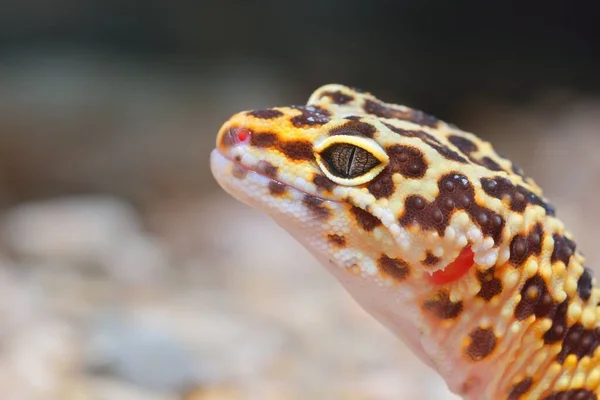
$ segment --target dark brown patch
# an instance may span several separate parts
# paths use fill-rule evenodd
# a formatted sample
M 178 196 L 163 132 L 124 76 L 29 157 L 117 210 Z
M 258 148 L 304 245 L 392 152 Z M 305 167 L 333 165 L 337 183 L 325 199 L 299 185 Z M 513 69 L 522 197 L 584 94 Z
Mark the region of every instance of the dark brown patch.
M 441 144 L 441 142 L 435 137 L 421 130 L 408 130 L 400 128 L 388 123 L 384 123 L 385 126 L 395 133 L 405 137 L 411 137 L 420 139 L 426 143 L 430 143 Z
M 299 128 L 306 127 L 310 127 L 324 125 L 330 121 L 330 114 L 327 110 L 314 106 L 293 106 L 293 108 L 300 110 L 302 113 L 299 115 L 291 118 L 291 122 L 294 126 Z
M 522 168 L 514 163 L 511 162 L 511 168 L 512 172 L 522 177 L 523 178 L 525 178 L 525 174 Z
M 360 136 L 369 138 L 373 138 L 376 129 L 373 125 L 363 122 L 356 120 L 349 120 L 349 121 L 340 126 L 333 129 L 329 131 L 329 135 L 333 136 L 336 135 L 343 135 Z
M 361 226 L 364 230 L 369 232 L 373 230 L 378 226 L 382 224 L 380 220 L 364 210 L 353 205 L 350 210 L 359 226 Z
M 341 248 L 346 246 L 346 241 L 345 237 L 337 234 L 328 234 L 327 238 L 330 243 L 337 247 Z
M 515 235 L 512 240 L 510 246 L 510 256 L 509 261 L 512 265 L 517 267 L 523 265 L 526 260 L 532 255 L 541 255 L 543 236 L 544 235 L 542 226 L 538 222 L 530 231 L 527 235 Z
M 470 140 L 462 136 L 452 135 L 448 137 L 449 142 L 455 146 L 463 153 L 468 156 L 472 153 L 477 151 L 478 149 L 476 144 Z
M 308 141 L 304 140 L 289 140 L 291 141 L 286 141 L 279 144 L 279 147 L 284 154 L 291 159 L 296 160 L 314 160 L 314 156 L 312 143 Z
M 440 258 L 435 256 L 431 252 L 427 251 L 426 254 L 426 258 L 423 260 L 422 261 L 423 264 L 427 266 L 431 266 L 437 264 L 440 260 Z
M 286 186 L 283 184 L 277 181 L 271 180 L 268 185 L 268 187 L 270 194 L 276 196 L 280 196 L 286 192 Z
M 325 201 L 317 197 L 306 194 L 303 199 L 303 202 L 313 214 L 317 219 L 324 220 L 328 219 L 331 214 L 331 212 L 327 207 L 323 205 L 324 202 Z
M 330 97 L 333 103 L 340 105 L 346 104 L 354 100 L 354 97 L 343 93 L 340 91 L 337 91 L 333 92 L 323 92 L 320 98 L 325 97 Z
M 234 145 L 237 141 L 235 130 L 235 129 L 231 128 L 229 129 L 228 129 L 226 133 L 222 135 L 221 140 L 220 138 L 220 143 L 224 148 L 228 148 Z
M 408 265 L 405 261 L 399 259 L 391 258 L 384 254 L 378 259 L 378 266 L 380 271 L 383 275 L 388 276 L 396 280 L 400 281 L 404 280 L 408 277 L 410 273 L 410 269 Z
M 531 192 L 522 186 L 513 184 L 508 178 L 497 176 L 493 178 L 481 178 L 481 183 L 484 190 L 488 195 L 502 200 L 504 199 L 508 199 L 512 211 L 519 212 L 523 212 L 527 205 L 538 205 L 545 209 L 547 215 L 555 216 L 554 207 L 532 192 Z
M 566 317 L 569 304 L 569 297 L 562 302 L 564 303 L 559 304 L 553 316 L 549 316 L 552 320 L 552 324 L 549 330 L 543 336 L 545 344 L 552 344 L 561 341 L 565 336 L 567 332 L 567 321 Z
M 472 185 L 465 176 L 457 173 L 451 173 L 443 176 L 438 182 L 439 195 L 433 202 L 429 203 L 423 198 L 415 195 L 407 197 L 404 214 L 399 219 L 400 225 L 407 226 L 417 223 L 423 229 L 435 229 L 442 237 L 452 214 L 455 210 L 464 210 L 469 214 L 474 223 L 478 225 L 484 234 L 492 237 L 495 242 L 499 242 L 505 223 L 504 219 L 493 211 L 478 205 L 474 200 L 475 193 Z
M 368 113 L 383 118 L 397 119 L 409 121 L 419 125 L 423 125 L 432 127 L 436 127 L 439 121 L 436 117 L 427 114 L 421 111 L 412 109 L 406 109 L 405 111 L 387 106 L 382 103 L 366 99 L 363 109 Z
M 479 164 L 486 167 L 487 168 L 494 171 L 505 171 L 503 167 L 502 167 L 495 161 L 489 157 L 486 156 L 479 160 Z
M 436 317 L 440 319 L 454 319 L 463 311 L 463 305 L 462 301 L 456 302 L 452 302 L 447 291 L 439 291 L 423 303 L 423 309 Z
M 233 164 L 232 169 L 232 174 L 235 178 L 240 179 L 240 180 L 245 178 L 248 172 L 248 170 L 237 164 Z
M 533 379 L 531 377 L 527 377 L 514 385 L 511 389 L 508 396 L 508 400 L 520 400 L 521 396 L 527 393 L 531 387 L 533 383 Z
M 461 156 L 459 154 L 448 147 L 444 145 L 439 145 L 431 143 L 428 143 L 429 146 L 433 148 L 440 154 L 445 158 L 451 160 L 466 164 L 468 160 Z
M 534 315 L 538 318 L 546 317 L 547 318 L 553 318 L 557 310 L 558 305 L 557 305 L 548 291 L 546 283 L 542 277 L 538 275 L 535 275 L 527 280 L 520 291 L 521 298 L 515 310 L 515 316 L 517 320 L 521 321 L 528 318 L 529 316 Z
M 470 338 L 470 342 L 465 351 L 465 353 L 472 361 L 480 361 L 490 355 L 495 348 L 497 339 L 492 329 L 490 328 L 483 328 L 477 327 L 469 334 Z
M 598 400 L 598 395 L 592 391 L 587 389 L 583 389 L 573 389 L 562 391 L 558 391 L 550 394 L 541 400 Z
M 377 198 L 386 198 L 392 195 L 395 187 L 392 177 L 394 173 L 399 173 L 408 178 L 417 179 L 424 176 L 428 166 L 421 151 L 417 148 L 403 145 L 394 145 L 386 148 L 389 158 L 389 162 L 382 172 L 369 183 L 368 188 L 369 192 Z
M 484 271 L 477 271 L 477 277 L 481 285 L 481 288 L 477 295 L 478 297 L 482 298 L 486 301 L 490 301 L 493 297 L 501 293 L 503 288 L 501 280 L 494 276 L 495 268 L 494 266 Z
M 575 355 L 579 360 L 585 356 L 592 357 L 595 351 L 600 344 L 600 327 L 596 327 L 595 329 L 585 329 L 579 322 L 570 327 L 564 338 L 561 350 L 556 359 L 561 363 L 564 362 L 568 355 Z
M 563 236 L 558 234 L 553 235 L 554 242 L 554 246 L 553 251 L 551 257 L 551 262 L 561 261 L 567 266 L 569 265 L 569 261 L 571 257 L 575 252 L 576 248 L 576 244 L 571 240 Z
M 274 109 L 263 109 L 261 110 L 256 110 L 248 112 L 247 114 L 256 118 L 263 119 L 272 119 L 280 117 L 284 115 L 281 111 Z
M 271 147 L 275 145 L 277 141 L 277 136 L 275 133 L 265 132 L 254 132 L 250 137 L 250 141 L 251 145 L 261 148 L 267 147 Z
M 336 183 L 331 180 L 327 177 L 323 175 L 316 174 L 313 178 L 313 182 L 316 186 L 320 188 L 328 191 L 332 191 L 336 185 Z
M 468 163 L 468 160 L 461 156 L 457 153 L 451 149 L 441 143 L 438 139 L 431 135 L 423 131 L 415 130 L 407 130 L 396 127 L 390 124 L 385 124 L 389 129 L 398 134 L 407 137 L 414 137 L 420 139 L 435 150 L 444 157 L 451 160 L 463 163 Z
M 267 161 L 262 160 L 258 162 L 257 167 L 257 171 L 262 174 L 270 178 L 276 178 L 277 174 L 278 168 L 269 162 Z
M 589 300 L 591 295 L 592 287 L 592 271 L 588 268 L 584 268 L 584 271 L 578 280 L 577 289 L 579 296 L 585 301 Z

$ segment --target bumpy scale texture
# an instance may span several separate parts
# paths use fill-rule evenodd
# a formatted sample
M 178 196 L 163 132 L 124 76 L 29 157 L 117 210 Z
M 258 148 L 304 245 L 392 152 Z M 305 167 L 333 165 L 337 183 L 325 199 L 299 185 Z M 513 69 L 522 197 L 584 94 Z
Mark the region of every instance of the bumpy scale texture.
M 313 254 L 366 310 L 404 340 L 421 359 L 441 374 L 451 390 L 467 399 L 597 399 L 600 392 L 600 292 L 576 245 L 537 185 L 510 161 L 497 154 L 488 142 L 417 110 L 380 101 L 370 94 L 333 83 L 315 90 L 306 105 L 265 109 L 238 113 L 221 127 L 211 159 L 212 173 L 225 190 L 238 199 L 269 214 Z

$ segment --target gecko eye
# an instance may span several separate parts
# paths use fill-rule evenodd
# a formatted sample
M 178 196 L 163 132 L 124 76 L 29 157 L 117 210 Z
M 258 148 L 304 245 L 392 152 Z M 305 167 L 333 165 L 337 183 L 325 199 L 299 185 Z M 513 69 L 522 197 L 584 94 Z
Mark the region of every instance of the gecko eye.
M 388 156 L 380 146 L 373 141 L 369 139 L 353 136 L 338 135 L 330 137 L 326 139 L 316 147 L 316 158 L 319 165 L 325 174 L 332 180 L 337 183 L 345 185 L 357 185 L 367 182 L 375 177 L 384 168 L 388 161 Z
M 373 168 L 381 163 L 378 159 L 366 150 L 360 147 L 351 144 L 343 143 L 338 143 L 331 146 L 324 150 L 321 154 L 321 158 L 329 172 L 338 177 L 346 179 L 351 179 L 363 175 L 368 172 Z

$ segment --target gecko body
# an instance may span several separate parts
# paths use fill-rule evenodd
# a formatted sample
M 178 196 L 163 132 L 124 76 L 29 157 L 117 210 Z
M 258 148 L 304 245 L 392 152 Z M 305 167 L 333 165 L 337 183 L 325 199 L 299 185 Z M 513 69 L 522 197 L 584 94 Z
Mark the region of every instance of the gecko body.
M 467 399 L 597 399 L 600 392 L 600 291 L 594 287 L 595 281 L 571 237 L 538 186 L 513 163 L 495 152 L 489 143 L 418 110 L 383 102 L 371 94 L 332 83 L 316 90 L 305 105 L 246 111 L 234 115 L 221 127 L 211 159 L 212 172 L 222 187 L 234 197 L 267 213 L 309 250 L 341 283 L 359 304 L 409 345 L 421 359 L 441 374 L 451 390 Z

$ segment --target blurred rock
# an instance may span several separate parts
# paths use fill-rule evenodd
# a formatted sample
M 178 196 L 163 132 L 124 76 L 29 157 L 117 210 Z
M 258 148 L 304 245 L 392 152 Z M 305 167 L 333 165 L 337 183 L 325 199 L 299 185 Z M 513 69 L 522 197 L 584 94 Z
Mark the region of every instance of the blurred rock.
M 143 323 L 137 319 L 115 314 L 106 314 L 99 317 L 93 322 L 89 339 L 86 345 L 86 364 L 89 369 L 109 375 L 139 387 L 166 393 L 179 393 L 194 385 L 197 380 L 195 364 L 188 349 L 168 331 L 148 323 Z
M 44 307 L 44 301 L 36 287 L 30 285 L 26 279 L 14 273 L 5 265 L 0 265 L 0 317 L 2 321 L 0 331 L 0 398 L 14 400 L 45 400 L 72 399 L 78 389 L 75 378 L 81 369 L 80 362 L 79 342 L 71 326 L 62 321 Z
M 86 266 L 97 267 L 120 281 L 133 282 L 156 279 L 162 268 L 167 262 L 166 252 L 159 243 L 141 230 L 139 217 L 133 208 L 116 198 L 100 196 L 85 196 L 43 201 L 21 204 L 8 211 L 2 220 L 1 228 L 7 248 L 19 259 L 55 264 L 65 264 L 69 266 Z

